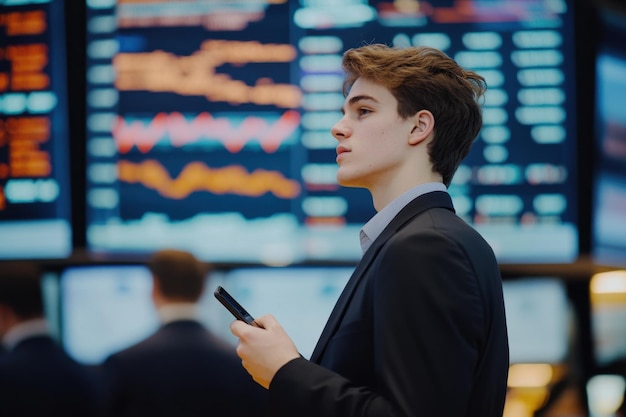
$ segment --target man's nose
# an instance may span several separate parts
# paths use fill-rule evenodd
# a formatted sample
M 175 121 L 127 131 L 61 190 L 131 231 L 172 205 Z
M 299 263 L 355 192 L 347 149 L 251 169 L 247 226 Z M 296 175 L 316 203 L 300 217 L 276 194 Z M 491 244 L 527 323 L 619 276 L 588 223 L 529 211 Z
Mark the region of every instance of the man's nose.
M 345 121 L 345 118 L 341 118 L 331 129 L 331 132 L 334 138 L 338 140 L 349 137 L 350 135 L 350 130 L 347 125 Z

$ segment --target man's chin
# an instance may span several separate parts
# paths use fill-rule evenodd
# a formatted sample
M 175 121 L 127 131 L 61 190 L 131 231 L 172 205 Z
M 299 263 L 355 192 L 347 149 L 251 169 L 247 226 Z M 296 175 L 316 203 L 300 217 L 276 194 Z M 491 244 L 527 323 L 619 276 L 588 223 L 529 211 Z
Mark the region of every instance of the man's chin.
M 358 179 L 347 176 L 339 176 L 338 174 L 337 178 L 337 182 L 340 186 L 344 187 L 357 188 L 365 188 L 358 180 Z
M 348 178 L 344 176 L 340 176 L 338 175 L 336 179 L 338 184 L 339 185 L 345 187 L 351 187 L 353 186 L 349 178 Z

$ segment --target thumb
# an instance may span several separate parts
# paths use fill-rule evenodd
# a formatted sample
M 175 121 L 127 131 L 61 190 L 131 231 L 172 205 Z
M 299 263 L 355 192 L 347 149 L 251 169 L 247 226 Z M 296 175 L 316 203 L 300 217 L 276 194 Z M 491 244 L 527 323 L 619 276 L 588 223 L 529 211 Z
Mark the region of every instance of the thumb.
M 257 325 L 262 328 L 266 329 L 270 329 L 277 326 L 281 326 L 280 325 L 274 316 L 270 314 L 266 314 L 257 318 L 254 320 Z

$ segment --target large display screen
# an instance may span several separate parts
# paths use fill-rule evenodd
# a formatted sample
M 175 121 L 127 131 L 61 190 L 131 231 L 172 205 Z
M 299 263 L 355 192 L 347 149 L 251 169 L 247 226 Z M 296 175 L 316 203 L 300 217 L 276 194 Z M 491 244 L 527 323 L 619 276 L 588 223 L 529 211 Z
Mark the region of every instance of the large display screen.
M 595 133 L 596 157 L 594 180 L 592 247 L 593 256 L 597 263 L 620 266 L 626 266 L 626 108 L 623 101 L 626 96 L 626 45 L 623 40 L 626 36 L 626 15 L 605 10 L 601 15 L 602 35 L 599 43 L 596 61 Z
M 343 102 L 341 56 L 346 49 L 374 42 L 397 46 L 424 45 L 440 48 L 466 68 L 478 71 L 490 87 L 483 104 L 484 126 L 470 155 L 459 169 L 450 188 L 458 213 L 476 227 L 492 245 L 500 262 L 570 262 L 578 256 L 576 172 L 576 102 L 573 16 L 572 3 L 561 0 L 504 1 L 479 0 L 385 1 L 342 0 L 326 1 L 200 1 L 92 0 L 87 2 L 87 244 L 93 252 L 144 252 L 167 246 L 184 248 L 209 261 L 286 263 L 313 260 L 357 261 L 361 256 L 357 230 L 375 213 L 367 190 L 342 188 L 336 184 L 335 146 L 330 127 L 340 119 Z
M 54 258 L 67 256 L 72 250 L 72 229 L 70 223 L 70 198 L 68 158 L 68 120 L 64 13 L 62 0 L 33 1 L 15 0 L 0 2 L 0 258 Z
M 62 273 L 60 286 L 61 338 L 64 347 L 73 358 L 84 364 L 95 365 L 102 363 L 109 355 L 133 344 L 148 336 L 158 328 L 159 321 L 151 296 L 152 281 L 148 269 L 138 265 L 70 267 Z M 313 350 L 334 305 L 352 272 L 352 267 L 291 267 L 287 268 L 248 268 L 231 271 L 214 271 L 207 278 L 206 290 L 198 305 L 199 320 L 210 330 L 234 346 L 237 339 L 230 333 L 229 326 L 235 318 L 213 297 L 213 292 L 218 285 L 222 285 L 255 317 L 269 312 L 278 319 L 291 337 L 303 356 L 309 357 Z

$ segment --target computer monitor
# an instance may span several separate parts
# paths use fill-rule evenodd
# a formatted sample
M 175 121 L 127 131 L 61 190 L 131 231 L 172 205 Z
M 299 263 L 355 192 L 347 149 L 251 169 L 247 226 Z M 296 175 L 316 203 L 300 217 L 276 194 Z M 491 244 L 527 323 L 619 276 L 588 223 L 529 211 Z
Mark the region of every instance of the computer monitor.
M 567 361 L 570 351 L 570 343 L 572 327 L 572 319 L 570 303 L 568 299 L 564 282 L 558 278 L 550 277 L 530 277 L 504 281 L 503 286 L 509 340 L 510 356 L 510 363 L 538 363 L 559 364 Z
M 152 285 L 150 272 L 146 267 L 137 265 L 102 266 L 70 267 L 63 271 L 60 278 L 61 296 L 61 336 L 62 344 L 71 357 L 84 364 L 95 365 L 101 363 L 108 355 L 143 339 L 158 328 L 158 318 L 151 300 L 151 291 Z

